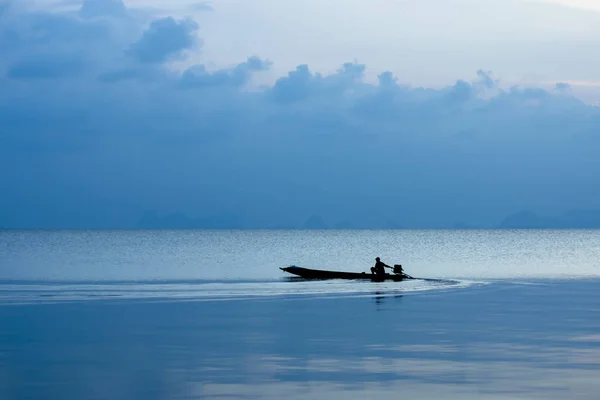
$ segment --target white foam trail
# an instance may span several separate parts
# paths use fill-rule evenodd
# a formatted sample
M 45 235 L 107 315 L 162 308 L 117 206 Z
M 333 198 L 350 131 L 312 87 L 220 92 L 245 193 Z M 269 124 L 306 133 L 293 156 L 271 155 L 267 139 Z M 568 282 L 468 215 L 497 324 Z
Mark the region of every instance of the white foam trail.
M 135 300 L 161 300 L 165 301 L 186 300 L 236 300 L 252 298 L 315 296 L 337 297 L 342 296 L 392 296 L 453 289 L 462 289 L 478 284 L 473 281 L 434 281 L 420 280 L 383 283 L 330 280 L 328 281 L 291 281 L 203 282 L 199 281 L 189 282 L 165 283 L 140 282 L 134 283 L 89 283 L 73 284 L 46 282 L 30 283 L 11 283 L 0 285 L 0 302 L 7 304 L 21 304 L 67 302 L 116 299 Z

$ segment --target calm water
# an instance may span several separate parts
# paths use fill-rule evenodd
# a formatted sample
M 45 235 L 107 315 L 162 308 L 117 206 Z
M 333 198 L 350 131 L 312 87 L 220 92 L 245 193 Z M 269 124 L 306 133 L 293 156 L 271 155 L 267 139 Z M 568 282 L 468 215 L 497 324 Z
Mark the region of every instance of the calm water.
M 600 231 L 313 231 L 9 232 L 0 232 L 0 399 L 59 399 L 322 398 L 338 399 L 395 398 L 596 398 L 600 387 Z M 386 283 L 340 281 L 302 282 L 288 280 L 279 267 L 292 264 L 307 267 L 367 272 L 377 255 L 389 264 L 401 262 L 412 276 L 436 279 Z

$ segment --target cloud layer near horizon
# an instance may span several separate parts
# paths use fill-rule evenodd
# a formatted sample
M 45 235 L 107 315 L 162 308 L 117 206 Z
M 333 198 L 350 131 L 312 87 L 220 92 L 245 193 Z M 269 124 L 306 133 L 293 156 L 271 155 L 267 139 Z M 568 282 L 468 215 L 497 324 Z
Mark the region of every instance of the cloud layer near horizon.
M 168 65 L 202 49 L 201 28 L 194 20 L 167 17 L 144 21 L 118 0 L 86 0 L 78 12 L 27 11 L 17 1 L 0 6 L 0 125 L 0 184 L 4 190 L 0 202 L 0 227 L 130 227 L 147 208 L 202 217 L 224 213 L 240 214 L 244 226 L 277 226 L 300 223 L 315 212 L 331 222 L 348 221 L 357 226 L 375 226 L 391 219 L 405 226 L 448 226 L 457 221 L 482 225 L 495 223 L 508 213 L 525 209 L 559 212 L 574 208 L 600 208 L 600 177 L 598 167 L 600 144 L 600 111 L 571 96 L 568 84 L 557 84 L 555 91 L 516 87 L 502 91 L 490 71 L 474 71 L 474 78 L 439 90 L 406 86 L 390 73 L 382 73 L 375 85 L 364 82 L 365 65 L 356 62 L 342 63 L 335 73 L 324 75 L 312 71 L 309 65 L 301 65 L 262 90 L 247 90 L 255 74 L 269 69 L 274 61 L 252 55 L 233 66 L 216 69 L 197 64 L 177 73 Z

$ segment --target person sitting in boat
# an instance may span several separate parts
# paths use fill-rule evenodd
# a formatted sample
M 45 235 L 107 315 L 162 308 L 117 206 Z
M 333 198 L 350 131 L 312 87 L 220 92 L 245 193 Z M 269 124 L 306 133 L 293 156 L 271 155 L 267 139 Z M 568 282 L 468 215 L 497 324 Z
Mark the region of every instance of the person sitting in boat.
M 376 257 L 376 261 L 375 266 L 371 268 L 371 272 L 374 274 L 385 274 L 385 268 L 393 268 L 380 261 L 380 257 Z

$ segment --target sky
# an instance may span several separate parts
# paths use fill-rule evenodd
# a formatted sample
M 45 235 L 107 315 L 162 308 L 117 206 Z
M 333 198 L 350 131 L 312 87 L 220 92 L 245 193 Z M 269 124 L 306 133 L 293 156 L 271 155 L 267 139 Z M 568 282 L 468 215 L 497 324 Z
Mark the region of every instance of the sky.
M 448 0 L 213 1 L 104 0 L 66 1 L 33 0 L 0 2 L 0 228 L 131 228 L 148 209 L 160 214 L 181 213 L 197 219 L 234 214 L 239 227 L 296 226 L 315 214 L 331 225 L 362 226 L 448 227 L 458 222 L 487 227 L 523 209 L 552 215 L 575 209 L 600 209 L 600 67 L 600 8 L 596 1 Z

